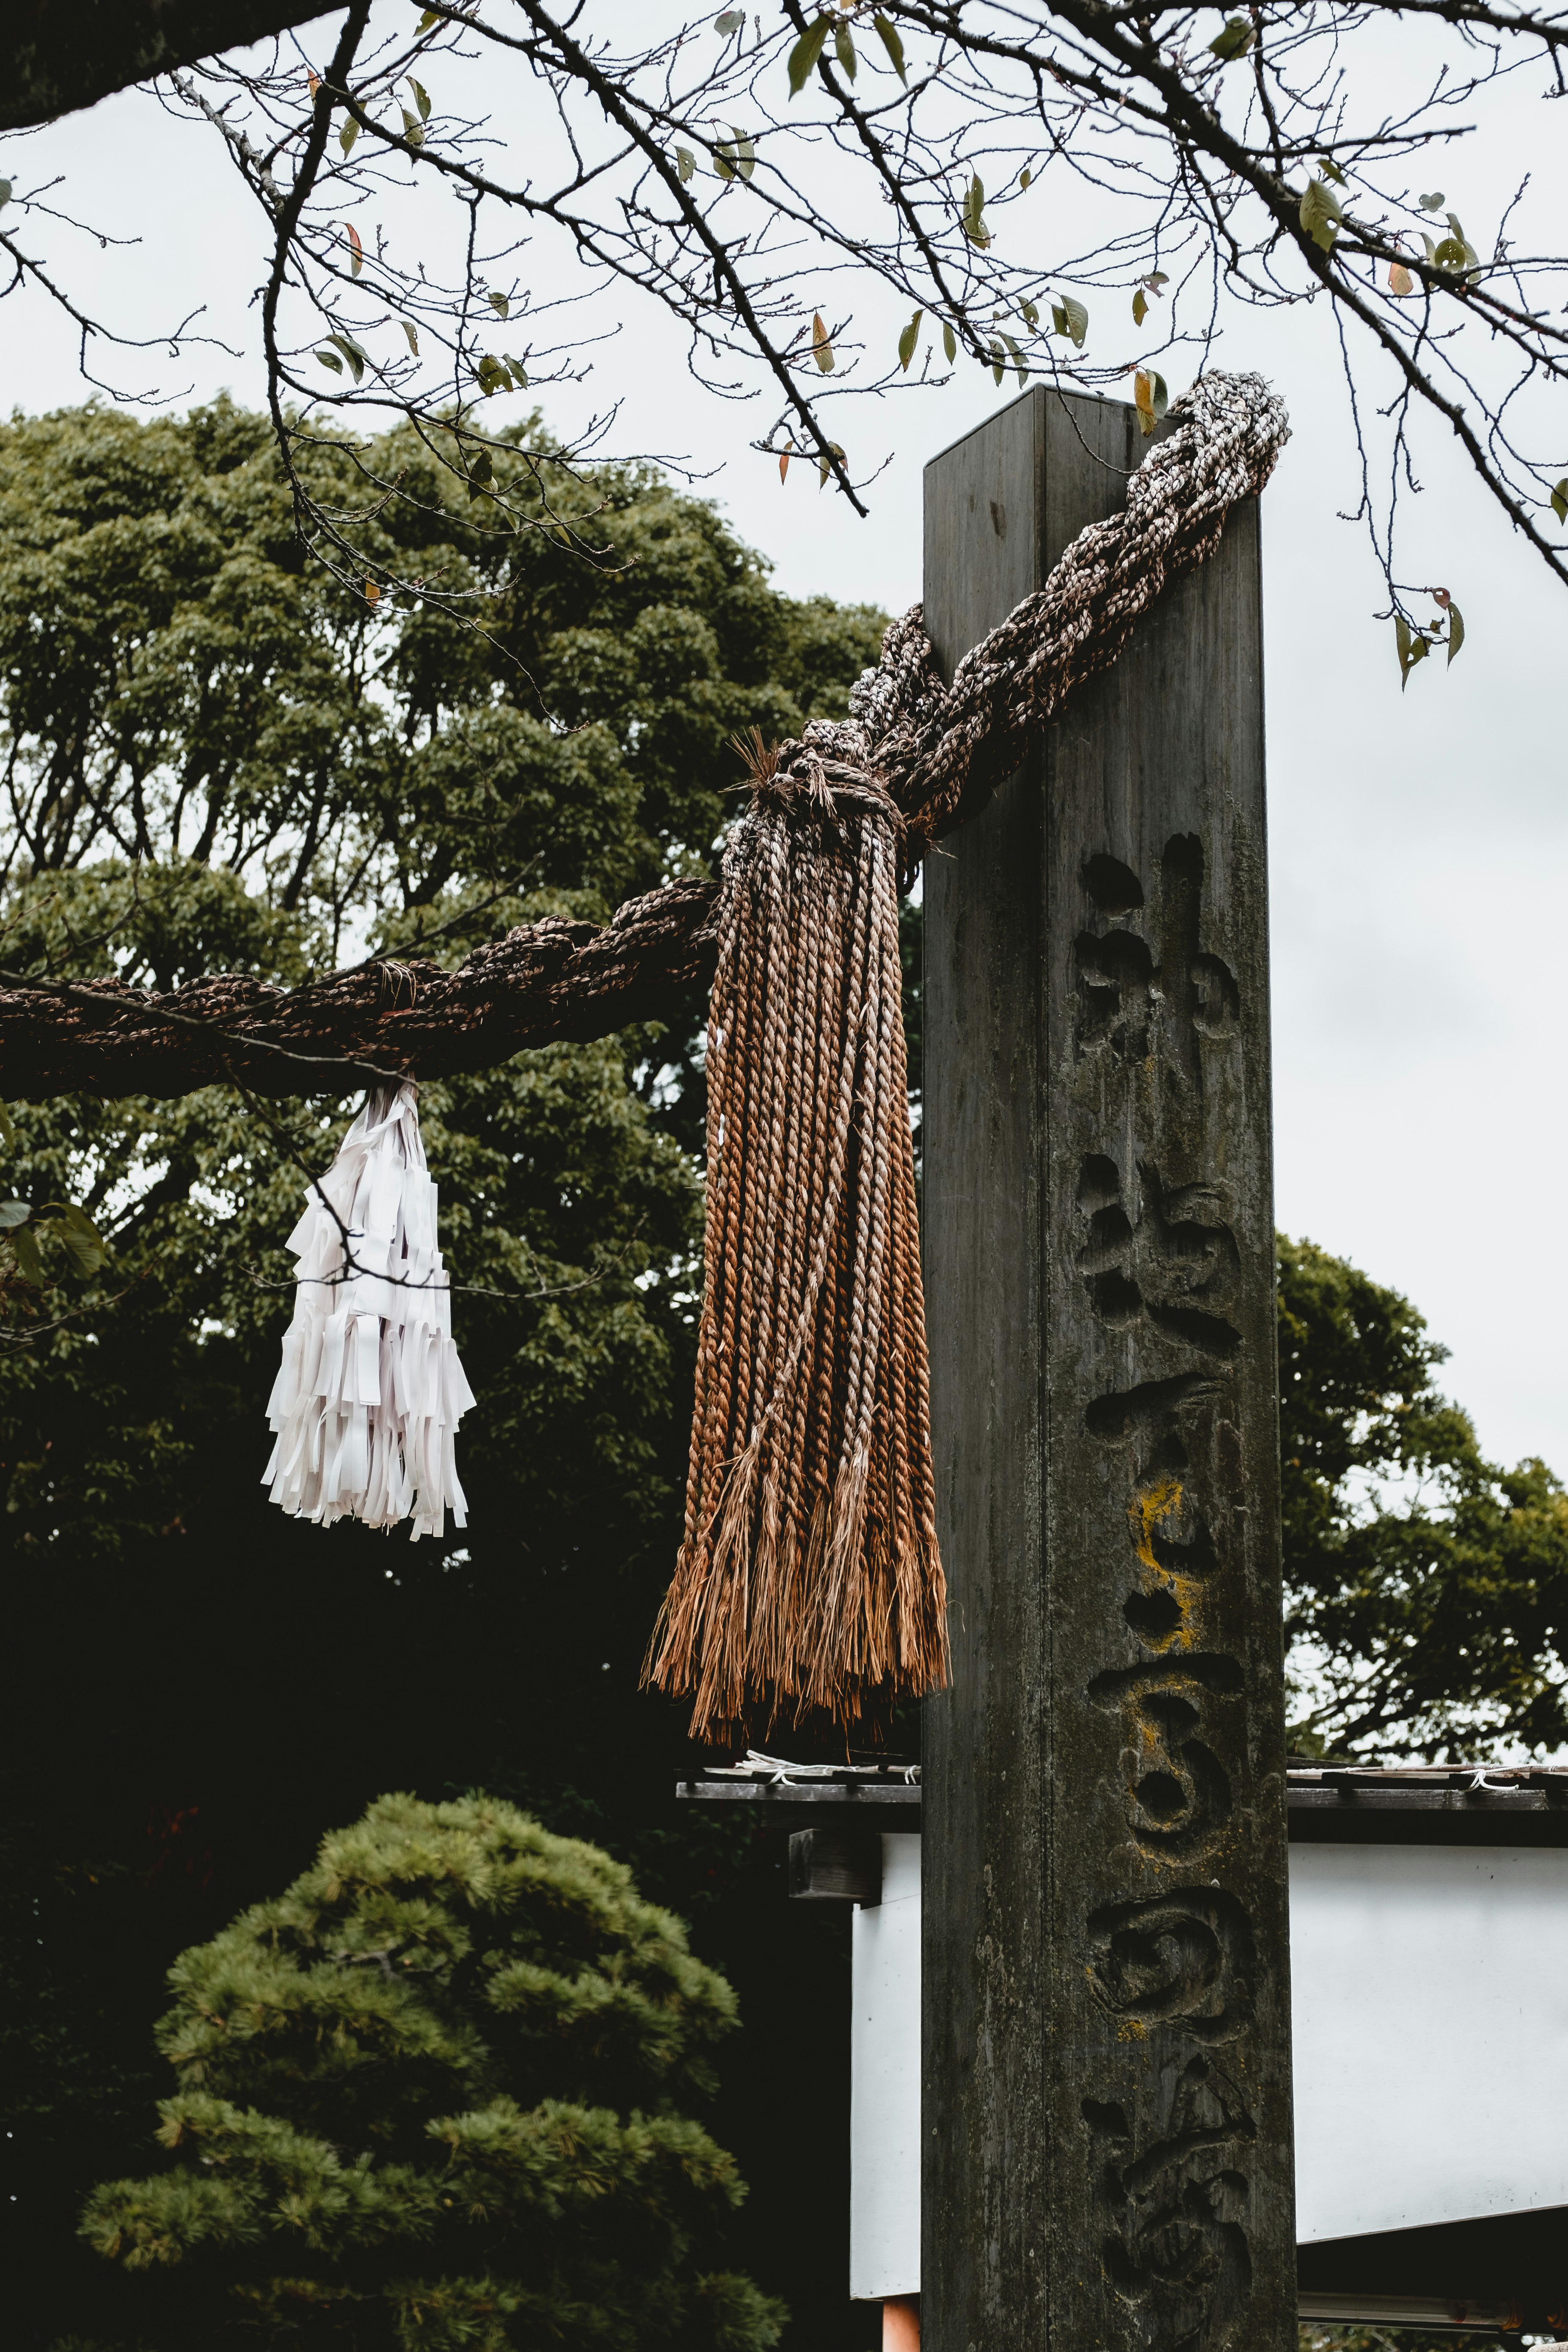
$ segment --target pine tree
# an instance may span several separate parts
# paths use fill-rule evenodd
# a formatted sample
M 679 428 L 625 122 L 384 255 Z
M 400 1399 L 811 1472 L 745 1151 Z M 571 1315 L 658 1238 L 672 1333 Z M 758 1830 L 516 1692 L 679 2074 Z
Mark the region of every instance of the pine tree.
M 256 1906 L 173 1968 L 175 2003 L 157 2031 L 179 2087 L 160 2107 L 166 2168 L 97 2189 L 81 2225 L 89 2243 L 127 2270 L 155 2274 L 142 2333 L 162 2352 L 240 2342 L 354 2347 L 354 2352 L 523 2352 L 534 2346 L 762 2352 L 777 2341 L 784 2314 L 747 2279 L 709 2265 L 721 2223 L 745 2193 L 732 2159 L 682 2107 L 712 2090 L 711 2047 L 738 2022 L 730 1986 L 689 1953 L 680 1922 L 638 1898 L 628 1871 L 589 1844 L 551 1835 L 518 1810 L 480 1795 L 437 1805 L 393 1795 L 323 1842 L 316 1864 L 278 1899 Z

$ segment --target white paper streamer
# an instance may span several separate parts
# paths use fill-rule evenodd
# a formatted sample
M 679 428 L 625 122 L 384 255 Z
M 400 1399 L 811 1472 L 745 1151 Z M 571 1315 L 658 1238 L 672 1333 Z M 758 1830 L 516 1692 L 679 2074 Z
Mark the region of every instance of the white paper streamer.
M 462 1412 L 475 1402 L 451 1337 L 449 1288 L 437 1245 L 437 1187 L 426 1172 L 414 1087 L 406 1082 L 395 1093 L 372 1091 L 320 1186 L 350 1235 L 348 1253 L 339 1223 L 315 1189 L 286 1246 L 297 1255 L 297 1302 L 267 1412 L 278 1442 L 262 1479 L 281 1508 L 325 1526 L 350 1516 L 382 1528 L 413 1517 L 412 1538 L 443 1535 L 448 1503 L 461 1529 L 467 1503 L 455 1470 L 454 1434 Z

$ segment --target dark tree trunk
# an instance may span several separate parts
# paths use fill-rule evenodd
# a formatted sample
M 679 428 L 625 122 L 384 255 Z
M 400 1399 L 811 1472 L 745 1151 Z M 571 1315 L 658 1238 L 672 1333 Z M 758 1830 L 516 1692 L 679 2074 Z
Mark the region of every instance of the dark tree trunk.
M 13 130 L 50 121 L 90 105 L 121 89 L 331 14 L 316 0 L 9 0 L 0 14 L 0 130 Z

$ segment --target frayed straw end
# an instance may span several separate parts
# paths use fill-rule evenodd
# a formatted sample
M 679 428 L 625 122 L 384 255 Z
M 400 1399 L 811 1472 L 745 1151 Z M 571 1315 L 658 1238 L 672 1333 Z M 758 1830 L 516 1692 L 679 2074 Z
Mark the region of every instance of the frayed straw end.
M 767 743 L 759 726 L 753 725 L 744 731 L 732 734 L 730 740 L 731 747 L 738 756 L 753 788 L 761 787 L 772 779 L 779 766 L 780 748 L 778 743 Z
M 900 1005 L 896 816 L 868 794 L 825 824 L 810 790 L 792 788 L 777 755 L 755 730 L 735 742 L 760 795 L 728 853 L 710 1034 L 723 1040 L 710 1062 L 705 1273 L 685 1543 L 644 1673 L 647 1684 L 694 1698 L 693 1737 L 715 1737 L 789 1717 L 859 1724 L 946 1680 L 945 1593 L 935 1533 L 924 1330 Z

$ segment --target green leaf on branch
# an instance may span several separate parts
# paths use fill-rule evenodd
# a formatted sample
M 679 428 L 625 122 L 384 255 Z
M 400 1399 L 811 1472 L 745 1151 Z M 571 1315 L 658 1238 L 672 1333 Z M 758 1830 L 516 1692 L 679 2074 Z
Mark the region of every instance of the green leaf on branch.
M 819 59 L 832 25 L 827 16 L 819 16 L 794 45 L 786 63 L 792 99 L 802 89 Z
M 1395 614 L 1396 647 L 1401 673 L 1401 685 L 1403 692 L 1414 667 L 1427 656 L 1430 649 L 1428 641 L 1423 631 L 1412 629 L 1403 614 Z
M 989 340 L 988 348 L 991 367 L 995 383 L 1000 387 L 1005 370 L 1005 354 L 1001 341 L 994 336 Z
M 1429 194 L 1423 194 L 1417 197 L 1418 205 L 1423 209 L 1431 212 L 1436 212 L 1443 209 L 1446 202 L 1444 192 L 1436 192 Z
M 426 8 L 421 16 L 416 29 L 417 34 L 422 35 L 445 20 L 436 10 Z
M 918 343 L 919 331 L 924 311 L 917 309 L 911 320 L 899 336 L 898 353 L 900 368 L 907 373 L 911 363 Z
M 1550 496 L 1550 504 L 1559 524 L 1568 524 L 1568 476 L 1564 476 L 1553 488 Z
M 427 121 L 431 111 L 431 100 L 424 86 L 411 75 L 408 79 L 408 86 L 414 93 L 421 122 Z
M 416 148 L 423 145 L 425 131 L 422 122 L 405 108 L 401 109 L 405 137 L 408 145 Z
M 28 1225 L 18 1225 L 10 1234 L 10 1244 L 15 1254 L 19 1270 L 26 1280 L 36 1285 L 43 1285 L 47 1278 L 41 1255 L 32 1230 Z
M 954 328 L 950 322 L 944 321 L 942 328 L 942 339 L 945 357 L 950 363 L 955 362 L 957 354 L 957 339 Z
M 696 173 L 696 159 L 691 150 L 685 146 L 678 144 L 675 151 L 679 179 L 682 184 L 689 183 Z
M 1479 257 L 1468 239 L 1457 215 L 1450 212 L 1447 215 L 1451 236 L 1436 247 L 1436 258 L 1443 266 L 1467 268 L 1473 273 L 1479 269 Z
M 401 322 L 413 356 L 419 357 L 419 347 L 416 331 L 412 323 L 405 320 Z
M 369 355 L 352 337 L 341 331 L 333 331 L 329 339 L 346 361 L 356 385 L 362 381 L 364 369 L 369 362 Z
M 1132 302 L 1132 315 L 1135 325 L 1141 326 L 1147 315 L 1149 305 L 1144 290 L 1140 287 L 1134 292 Z
M 1209 52 L 1223 63 L 1232 61 L 1245 55 L 1252 47 L 1256 39 L 1256 28 L 1249 20 L 1241 16 L 1233 16 L 1226 21 L 1219 35 L 1208 44 Z
M 831 459 L 837 459 L 841 465 L 846 454 L 840 445 L 834 442 L 828 444 L 828 453 L 818 457 L 819 491 L 825 485 L 832 469 Z
M 510 309 L 509 297 L 492 289 L 488 296 L 490 306 L 502 320 L 509 318 Z
M 0 209 L 9 203 L 13 191 L 13 184 L 9 179 L 0 178 Z
M 1031 331 L 1037 331 L 1039 317 L 1038 307 L 1032 301 L 1025 300 L 1020 305 L 1020 314 Z
M 507 365 L 493 353 L 486 353 L 475 363 L 474 373 L 484 396 L 488 398 L 497 393 L 510 388 L 510 376 Z
M 360 126 L 356 118 L 349 117 L 340 130 L 339 142 L 341 152 L 346 160 L 358 138 Z
M 27 1222 L 31 1215 L 30 1204 L 16 1200 L 10 1200 L 0 1203 L 0 1232 L 8 1232 Z
M 1074 298 L 1066 297 L 1059 303 L 1052 302 L 1053 329 L 1057 333 L 1070 340 L 1076 348 L 1081 349 L 1086 340 L 1089 327 L 1089 313 L 1086 307 Z
M 1342 208 L 1326 182 L 1315 175 L 1300 200 L 1300 218 L 1302 228 L 1323 251 L 1331 251 L 1342 217 Z
M 880 11 L 873 16 L 873 26 L 881 41 L 888 57 L 901 83 L 907 87 L 907 73 L 901 37 L 896 26 Z
M 1016 367 L 1017 381 L 1021 387 L 1027 384 L 1027 370 L 1026 362 L 1017 344 L 1014 339 L 1004 331 L 1002 339 L 1009 352 Z
M 68 1204 L 58 1211 L 52 1222 L 58 1232 L 59 1237 L 78 1273 L 85 1278 L 99 1271 L 108 1260 L 108 1247 L 92 1221 L 79 1206 Z
M 976 173 L 972 177 L 962 209 L 961 219 L 964 233 L 970 243 L 979 249 L 989 247 L 991 236 L 984 217 L 984 187 Z
M 721 143 L 715 152 L 715 171 L 721 179 L 731 180 L 738 174 L 743 180 L 750 180 L 754 171 L 755 149 L 752 140 L 737 132 L 731 125 L 730 141 Z
M 1459 610 L 1446 589 L 1439 588 L 1433 591 L 1434 599 L 1447 617 L 1448 625 L 1447 636 L 1447 666 L 1451 665 L 1465 642 L 1465 625 Z
M 318 362 L 333 372 L 341 374 L 343 371 L 343 363 L 342 358 L 334 352 L 324 349 L 318 349 L 315 353 Z
M 1026 192 L 1032 183 L 1032 173 L 1030 167 L 1026 165 L 1021 169 L 1019 175 L 1019 186 L 1021 191 Z
M 847 24 L 838 19 L 834 26 L 834 38 L 837 59 L 848 80 L 853 84 L 858 71 L 858 59 Z
M 470 502 L 485 493 L 493 479 L 493 463 L 489 451 L 480 448 L 472 458 L 468 469 L 468 498 Z
M 509 353 L 506 358 L 511 379 L 513 390 L 523 391 L 529 389 L 529 378 L 521 363 Z
M 1319 170 L 1338 186 L 1343 187 L 1349 185 L 1343 171 L 1331 157 L 1321 156 L 1318 159 Z

